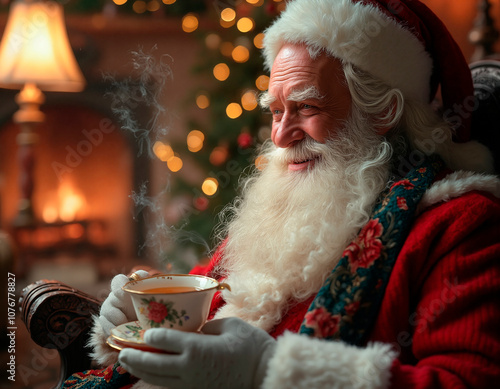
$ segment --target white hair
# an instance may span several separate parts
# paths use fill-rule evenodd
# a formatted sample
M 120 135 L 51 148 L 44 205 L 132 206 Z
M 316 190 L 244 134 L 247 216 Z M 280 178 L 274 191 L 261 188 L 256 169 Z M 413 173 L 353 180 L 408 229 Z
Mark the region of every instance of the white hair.
M 349 63 L 344 62 L 343 66 L 345 77 L 351 93 L 353 104 L 357 105 L 359 109 L 375 119 L 374 128 L 391 128 L 386 136 L 395 149 L 395 153 L 398 158 L 408 158 L 411 163 L 417 163 L 425 157 L 435 153 L 440 155 L 448 167 L 455 170 L 468 170 L 482 172 L 493 172 L 493 160 L 491 154 L 486 147 L 476 142 L 458 143 L 453 142 L 453 130 L 449 123 L 445 121 L 431 105 L 404 97 L 400 90 L 389 86 L 381 80 Z

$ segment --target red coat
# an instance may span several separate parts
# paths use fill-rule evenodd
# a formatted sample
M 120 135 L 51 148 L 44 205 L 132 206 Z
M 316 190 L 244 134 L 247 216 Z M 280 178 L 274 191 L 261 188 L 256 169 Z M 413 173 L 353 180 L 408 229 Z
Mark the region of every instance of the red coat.
M 475 191 L 429 207 L 419 215 L 399 255 L 391 275 L 380 310 L 369 340 L 391 346 L 399 355 L 378 367 L 376 361 L 371 361 L 374 370 L 367 380 L 374 379 L 373 383 L 363 387 L 420 388 L 494 388 L 500 381 L 500 200 L 492 195 Z M 342 374 L 362 374 L 355 371 L 346 371 L 344 366 L 338 367 L 335 361 L 352 354 L 353 365 L 364 359 L 363 349 L 349 348 L 336 342 L 315 343 L 315 347 L 329 347 L 324 353 L 332 358 L 327 362 L 320 352 L 307 363 L 300 363 L 300 357 L 304 344 L 298 345 L 298 335 L 291 339 L 281 352 L 282 365 L 294 370 L 293 378 L 283 378 L 273 371 L 271 362 L 269 386 L 286 388 L 292 381 L 295 388 L 325 387 L 315 382 L 329 383 L 326 372 L 332 376 L 332 383 L 338 383 Z M 272 332 L 273 336 L 278 337 L 287 331 L 294 332 L 298 331 L 312 298 L 292 308 Z M 193 268 L 193 273 L 209 274 L 221 254 L 216 254 L 208 267 Z M 219 297 L 214 300 L 213 311 L 217 310 L 225 302 Z M 313 372 L 310 366 L 322 368 Z M 307 374 L 315 376 L 308 381 Z M 325 374 L 323 381 L 321 375 L 324 370 Z

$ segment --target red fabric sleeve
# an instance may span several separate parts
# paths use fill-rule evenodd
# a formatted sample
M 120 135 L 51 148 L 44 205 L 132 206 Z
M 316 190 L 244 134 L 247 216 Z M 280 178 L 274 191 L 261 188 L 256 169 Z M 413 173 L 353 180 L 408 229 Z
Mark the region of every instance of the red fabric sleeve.
M 222 258 L 223 254 L 223 250 L 225 245 L 225 240 L 217 249 L 212 257 L 210 261 L 207 265 L 198 265 L 194 267 L 190 272 L 190 274 L 202 275 L 214 278 L 221 282 L 222 277 L 216 273 L 216 268 Z M 213 298 L 209 315 L 208 320 L 211 320 L 215 314 L 225 303 L 220 292 L 217 292 Z
M 391 388 L 419 389 L 440 388 L 490 388 L 500 381 L 500 200 L 474 192 L 427 210 L 415 223 L 393 271 L 394 278 L 390 282 L 383 303 L 376 333 L 383 339 L 384 328 L 393 327 L 391 338 L 385 340 L 399 343 L 401 355 L 392 366 Z M 409 301 L 409 311 L 404 307 L 405 293 Z

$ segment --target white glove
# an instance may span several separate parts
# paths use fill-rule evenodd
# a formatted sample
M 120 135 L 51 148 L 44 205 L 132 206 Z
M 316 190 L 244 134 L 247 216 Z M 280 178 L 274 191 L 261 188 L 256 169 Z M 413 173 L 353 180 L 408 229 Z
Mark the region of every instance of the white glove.
M 276 347 L 276 341 L 267 333 L 237 318 L 227 318 L 208 322 L 202 329 L 203 334 L 186 332 L 164 328 L 152 329 L 145 331 L 144 340 L 148 345 L 164 350 L 169 353 L 153 353 L 128 348 L 121 351 L 119 355 L 119 360 L 122 366 L 133 375 L 155 385 L 166 386 L 170 389 L 212 388 L 217 389 L 229 388 L 234 389 L 259 388 L 266 373 L 268 361 L 273 354 Z
M 117 326 L 137 319 L 130 296 L 126 292 L 122 290 L 122 286 L 131 280 L 124 274 L 119 274 L 114 277 L 111 282 L 111 289 L 109 295 L 102 304 L 98 320 L 106 335 L 109 336 L 112 329 Z M 139 270 L 134 273 L 143 278 L 149 275 L 147 271 Z

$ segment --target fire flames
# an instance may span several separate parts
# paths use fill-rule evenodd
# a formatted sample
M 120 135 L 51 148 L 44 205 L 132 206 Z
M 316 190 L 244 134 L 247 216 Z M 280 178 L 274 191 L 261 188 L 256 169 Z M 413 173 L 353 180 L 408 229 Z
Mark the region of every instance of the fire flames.
M 43 220 L 47 223 L 53 223 L 58 221 L 69 222 L 77 220 L 77 218 L 83 218 L 85 213 L 86 201 L 84 195 L 69 181 L 65 181 L 60 185 L 55 194 L 51 199 L 44 207 L 42 213 Z

